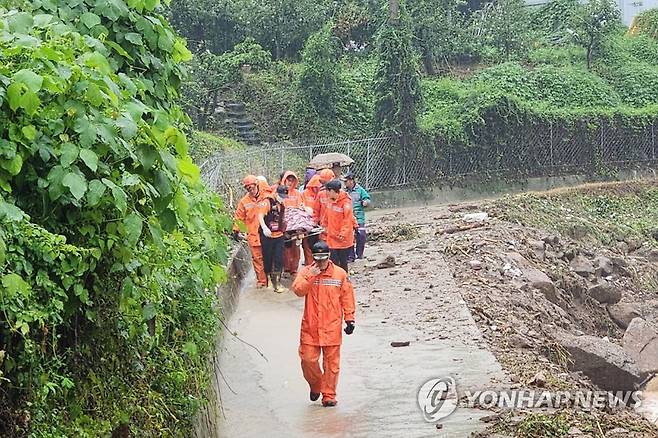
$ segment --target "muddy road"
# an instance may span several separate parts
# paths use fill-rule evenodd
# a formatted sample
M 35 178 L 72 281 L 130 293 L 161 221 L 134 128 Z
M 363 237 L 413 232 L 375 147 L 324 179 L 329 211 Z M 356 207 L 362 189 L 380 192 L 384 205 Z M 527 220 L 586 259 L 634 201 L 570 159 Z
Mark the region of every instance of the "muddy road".
M 418 390 L 428 379 L 452 376 L 455 380 L 459 391 L 507 387 L 506 378 L 494 356 L 487 350 L 481 334 L 439 253 L 423 247 L 423 237 L 407 241 L 391 243 L 373 242 L 366 250 L 367 259 L 354 263 L 352 273 L 357 303 L 357 325 L 353 336 L 343 336 L 337 408 L 325 408 L 308 400 L 309 388 L 302 376 L 297 352 L 303 301 L 291 292 L 279 295 L 269 290 L 257 290 L 248 287 L 242 292 L 238 306 L 228 325 L 241 339 L 257 348 L 260 352 L 230 335 L 225 338 L 220 366 L 227 383 L 221 385 L 224 416 L 220 422 L 225 437 L 285 436 L 290 437 L 465 437 L 485 426 L 479 419 L 491 412 L 460 407 L 437 425 L 425 421 L 417 401 Z M 396 260 L 385 266 L 376 267 L 389 254 Z M 410 346 L 394 348 L 390 343 L 410 341 Z M 374 220 L 386 220 L 386 212 L 378 212 Z
M 371 239 L 366 249 L 366 259 L 350 265 L 357 303 L 357 323 L 354 335 L 344 337 L 336 408 L 324 408 L 308 400 L 309 389 L 302 376 L 297 352 L 303 301 L 290 292 L 279 295 L 269 290 L 244 289 L 229 326 L 244 342 L 228 335 L 225 339 L 220 364 L 226 383 L 221 384 L 224 413 L 220 421 L 224 437 L 288 436 L 293 437 L 469 437 L 473 433 L 502 424 L 505 437 L 514 435 L 506 420 L 523 421 L 531 412 L 479 410 L 464 407 L 463 398 L 453 414 L 432 422 L 425 421 L 418 400 L 418 389 L 430 379 L 453 377 L 460 395 L 467 391 L 526 389 L 577 391 L 595 389 L 579 370 L 569 370 L 559 361 L 549 360 L 555 352 L 562 354 L 551 334 L 559 327 L 579 336 L 586 334 L 620 345 L 624 331 L 612 320 L 609 305 L 595 302 L 589 294 L 599 280 L 598 274 L 581 277 L 567 258 L 570 253 L 584 264 L 607 259 L 626 265 L 633 276 L 609 274 L 606 281 L 623 291 L 622 305 L 641 303 L 642 315 L 652 322 L 658 313 L 658 302 L 650 289 L 636 287 L 636 280 L 658 271 L 658 263 L 648 263 L 651 248 L 640 245 L 633 254 L 621 253 L 585 240 L 563 236 L 558 239 L 543 229 L 512 223 L 498 217 L 494 204 L 483 203 L 435 206 L 370 212 L 368 218 Z M 620 425 L 636 431 L 614 437 L 658 437 L 658 430 L 634 412 L 625 411 L 618 414 L 575 412 L 579 417 L 568 421 L 586 430 L 588 422 L 611 432 Z M 658 378 L 644 388 L 646 397 L 641 412 L 652 424 L 658 421 Z M 493 214 L 478 227 L 465 221 L 463 216 L 483 210 Z M 558 411 L 539 408 L 540 419 L 550 425 Z M 582 438 L 609 436 L 599 430 Z M 410 346 L 395 348 L 390 343 L 408 341 Z M 512 199 L 505 209 L 518 208 Z M 580 297 L 569 295 L 584 290 Z M 541 294 L 534 284 L 544 287 Z

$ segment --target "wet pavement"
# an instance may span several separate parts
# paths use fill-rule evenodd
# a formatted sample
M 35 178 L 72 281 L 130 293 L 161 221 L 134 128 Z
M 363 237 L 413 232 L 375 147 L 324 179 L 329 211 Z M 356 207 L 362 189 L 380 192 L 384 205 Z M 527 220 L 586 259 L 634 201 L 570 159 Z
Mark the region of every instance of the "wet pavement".
M 488 389 L 505 379 L 500 367 L 493 355 L 483 347 L 481 336 L 447 270 L 436 269 L 434 281 L 442 287 L 434 289 L 437 299 L 431 303 L 424 292 L 401 298 L 393 285 L 397 280 L 383 272 L 374 275 L 358 262 L 354 279 L 357 303 L 357 325 L 354 334 L 343 338 L 340 379 L 337 393 L 338 407 L 324 409 L 319 402 L 309 402 L 309 388 L 302 376 L 297 352 L 303 301 L 291 292 L 278 295 L 269 290 L 244 289 L 234 315 L 227 325 L 242 339 L 258 348 L 266 358 L 232 336 L 226 336 L 220 356 L 220 369 L 234 393 L 223 382 L 220 386 L 225 418 L 220 418 L 220 429 L 225 437 L 410 437 L 467 437 L 473 431 L 482 429 L 484 424 L 477 419 L 491 412 L 460 408 L 440 421 L 441 429 L 424 420 L 417 401 L 417 391 L 428 379 L 451 376 L 456 380 L 459 391 Z M 421 320 L 417 312 L 424 307 L 443 316 L 437 320 Z M 444 331 L 445 335 L 426 338 L 423 328 Z M 390 342 L 411 340 L 410 347 L 392 348 Z M 378 306 L 366 304 L 376 297 Z

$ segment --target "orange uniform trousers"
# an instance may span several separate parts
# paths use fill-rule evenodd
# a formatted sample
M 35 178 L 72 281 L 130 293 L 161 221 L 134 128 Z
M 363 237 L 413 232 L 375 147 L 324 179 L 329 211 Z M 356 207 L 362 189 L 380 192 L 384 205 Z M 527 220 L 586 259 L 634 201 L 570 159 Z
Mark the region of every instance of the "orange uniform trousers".
M 297 241 L 293 240 L 290 247 L 284 247 L 284 271 L 293 274 L 297 273 L 300 261 L 300 247 L 296 243 Z
M 321 346 L 301 344 L 299 348 L 299 355 L 301 359 L 301 366 L 305 380 L 308 382 L 311 392 L 322 393 L 322 401 L 332 400 L 336 400 L 336 390 L 340 367 L 340 345 L 330 346 Z M 319 364 L 319 360 L 321 352 L 323 357 L 323 364 L 321 369 Z
M 309 238 L 304 238 L 302 241 L 302 245 L 304 256 L 304 265 L 307 266 L 313 264 L 312 251 Z
M 252 262 L 258 285 L 267 287 L 268 283 L 267 277 L 264 270 L 264 264 L 263 259 L 262 250 L 261 246 L 254 246 L 250 245 L 250 249 L 252 257 Z

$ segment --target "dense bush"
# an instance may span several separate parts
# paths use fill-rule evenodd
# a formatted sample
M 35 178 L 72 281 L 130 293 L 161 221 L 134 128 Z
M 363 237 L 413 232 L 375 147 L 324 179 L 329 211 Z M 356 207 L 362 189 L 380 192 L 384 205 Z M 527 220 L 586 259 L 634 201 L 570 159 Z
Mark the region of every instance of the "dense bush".
M 196 163 L 201 163 L 207 158 L 216 153 L 230 149 L 239 149 L 247 147 L 244 144 L 232 139 L 202 131 L 193 131 L 189 138 L 190 144 L 190 155 Z
M 0 12 L 0 196 L 0 370 L 0 436 L 108 436 L 114 431 L 121 435 L 150 436 L 187 436 L 194 413 L 201 404 L 208 375 L 205 358 L 214 346 L 217 318 L 214 285 L 225 277 L 222 266 L 227 260 L 225 232 L 230 223 L 218 198 L 204 189 L 181 129 L 187 120 L 175 103 L 183 73 L 180 62 L 189 59 L 191 54 L 158 12 L 159 1 L 104 2 L 88 1 L 55 2 L 47 1 L 23 2 L 18 10 Z
M 658 9 L 649 9 L 639 14 L 635 19 L 631 26 L 630 33 L 634 35 L 639 34 L 643 34 L 658 40 Z

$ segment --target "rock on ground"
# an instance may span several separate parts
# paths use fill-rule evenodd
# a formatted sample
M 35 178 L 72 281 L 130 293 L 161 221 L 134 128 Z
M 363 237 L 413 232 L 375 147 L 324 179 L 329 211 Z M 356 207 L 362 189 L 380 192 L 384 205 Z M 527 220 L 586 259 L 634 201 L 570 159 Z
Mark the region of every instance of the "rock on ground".
M 622 296 L 621 290 L 605 280 L 601 280 L 599 284 L 596 285 L 589 288 L 588 292 L 591 297 L 600 303 L 605 304 L 616 304 L 621 300 Z
M 623 338 L 623 347 L 628 353 L 637 363 L 641 372 L 648 373 L 658 372 L 658 327 L 649 323 L 641 318 L 634 318 L 631 322 L 626 331 Z
M 636 384 L 641 382 L 645 377 L 632 357 L 622 347 L 610 342 L 594 336 L 574 336 L 566 332 L 560 332 L 557 336 L 558 343 L 570 353 L 572 362 L 569 367 L 575 371 L 581 371 L 590 378 L 593 383 L 606 390 L 617 391 L 625 390 L 630 391 L 634 390 Z
M 639 305 L 635 303 L 617 303 L 607 307 L 608 312 L 611 318 L 617 325 L 623 329 L 626 329 L 634 318 L 637 318 L 642 316 L 641 310 Z
M 581 255 L 578 255 L 571 260 L 570 265 L 573 271 L 579 275 L 586 277 L 593 275 L 595 271 L 594 267 L 590 261 L 585 257 Z

